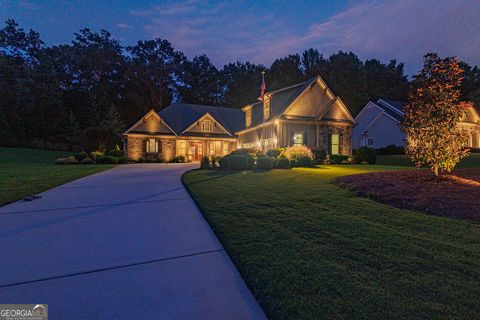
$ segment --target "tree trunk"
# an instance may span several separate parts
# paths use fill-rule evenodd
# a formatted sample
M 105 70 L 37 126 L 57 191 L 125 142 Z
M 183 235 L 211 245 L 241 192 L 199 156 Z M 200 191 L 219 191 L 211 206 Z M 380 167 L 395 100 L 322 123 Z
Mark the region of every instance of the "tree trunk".
M 438 176 L 439 171 L 438 166 L 435 165 L 433 168 L 433 170 L 434 176 Z

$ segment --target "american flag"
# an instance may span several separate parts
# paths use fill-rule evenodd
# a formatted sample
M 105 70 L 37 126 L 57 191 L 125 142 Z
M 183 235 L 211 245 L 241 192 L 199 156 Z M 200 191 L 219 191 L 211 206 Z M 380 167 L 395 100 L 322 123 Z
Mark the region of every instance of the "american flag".
M 259 101 L 263 101 L 264 100 L 264 96 L 266 89 L 266 85 L 264 76 L 265 72 L 262 72 L 262 78 L 261 93 L 259 98 L 258 99 Z

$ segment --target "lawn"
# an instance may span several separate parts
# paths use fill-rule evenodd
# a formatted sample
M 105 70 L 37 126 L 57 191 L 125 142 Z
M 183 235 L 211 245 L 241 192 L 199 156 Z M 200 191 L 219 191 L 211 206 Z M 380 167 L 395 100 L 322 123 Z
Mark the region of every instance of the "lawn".
M 401 166 L 410 167 L 414 167 L 414 165 L 409 158 L 405 155 L 378 155 L 376 164 L 379 165 Z M 480 153 L 471 153 L 468 157 L 461 160 L 457 167 L 458 168 L 465 168 L 480 167 Z
M 51 151 L 16 148 L 0 148 L 0 206 L 16 200 L 24 198 L 26 196 L 33 195 L 69 181 L 114 167 L 116 165 L 56 165 L 52 163 L 56 158 L 72 154 L 67 152 Z
M 364 198 L 356 197 L 349 191 L 330 184 L 335 178 L 345 175 L 400 168 L 377 166 L 342 166 L 338 165 L 312 169 L 274 170 L 266 172 L 249 172 L 227 173 L 197 170 L 184 174 L 184 181 L 213 229 L 223 244 L 252 291 L 269 317 L 275 319 L 390 318 L 476 318 L 480 312 L 480 224 L 393 208 Z

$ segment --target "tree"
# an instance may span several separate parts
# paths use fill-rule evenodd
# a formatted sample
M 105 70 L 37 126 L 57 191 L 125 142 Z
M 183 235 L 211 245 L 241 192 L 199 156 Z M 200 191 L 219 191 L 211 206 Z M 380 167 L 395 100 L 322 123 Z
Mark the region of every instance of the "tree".
M 180 88 L 181 99 L 183 102 L 208 105 L 219 105 L 223 102 L 220 87 L 220 73 L 205 54 L 200 56 L 195 56 L 191 62 L 187 61 L 184 65 L 183 81 L 184 86 Z
M 238 61 L 235 63 L 226 64 L 221 72 L 221 79 L 224 96 L 225 105 L 230 107 L 241 108 L 248 104 L 256 101 L 260 93 L 260 89 L 262 81 L 262 76 L 261 72 L 265 70 L 265 66 L 261 65 L 252 64 L 248 62 L 243 63 Z
M 267 72 L 265 77 L 269 80 L 267 86 L 268 91 L 271 91 L 283 88 L 292 85 L 300 83 L 304 80 L 305 76 L 302 72 L 301 65 L 301 60 L 299 54 L 291 55 L 286 57 L 277 59 L 274 61 Z
M 0 146 L 5 147 L 11 147 L 16 146 L 17 142 L 16 136 L 15 135 L 11 129 L 1 110 L 0 111 L 0 138 L 1 136 L 0 142 Z
M 387 64 L 382 63 L 378 60 L 375 59 L 365 60 L 364 67 L 366 82 L 366 95 L 369 100 L 378 100 L 379 98 L 403 101 L 405 101 L 408 89 L 408 80 L 404 73 L 404 67 L 403 63 L 397 64 L 396 60 L 392 60 Z
M 326 72 L 326 68 L 327 62 L 324 58 L 322 54 L 316 49 L 311 48 L 304 51 L 301 58 L 302 66 L 305 75 L 307 79 L 309 79 L 318 75 L 323 77 Z
M 468 154 L 468 150 L 464 149 L 468 137 L 457 126 L 468 103 L 460 102 L 460 88 L 462 81 L 462 70 L 456 58 L 452 57 L 441 58 L 435 53 L 429 53 L 424 56 L 424 65 L 420 74 L 416 76 L 408 95 L 407 102 L 404 108 L 405 118 L 401 125 L 402 130 L 407 134 L 406 152 L 415 164 L 419 167 L 423 165 L 430 167 L 434 175 L 438 176 L 440 170 L 450 172 L 460 160 Z

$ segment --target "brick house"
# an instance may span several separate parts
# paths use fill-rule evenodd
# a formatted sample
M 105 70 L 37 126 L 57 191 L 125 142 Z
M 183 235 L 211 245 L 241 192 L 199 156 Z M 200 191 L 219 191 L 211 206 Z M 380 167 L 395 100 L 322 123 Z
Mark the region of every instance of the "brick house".
M 128 158 L 134 160 L 141 158 L 161 158 L 167 161 L 181 154 L 191 161 L 198 160 L 204 155 L 222 156 L 238 148 L 255 148 L 265 151 L 277 147 L 286 147 L 296 144 L 301 144 L 326 151 L 330 154 L 351 154 L 352 144 L 352 131 L 355 121 L 339 97 L 334 95 L 321 78 L 318 76 L 305 82 L 275 91 L 265 93 L 264 100 L 249 104 L 240 110 L 231 108 L 175 103 L 158 112 L 151 110 L 124 133 L 124 145 Z

